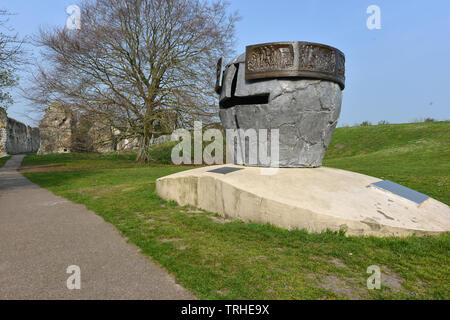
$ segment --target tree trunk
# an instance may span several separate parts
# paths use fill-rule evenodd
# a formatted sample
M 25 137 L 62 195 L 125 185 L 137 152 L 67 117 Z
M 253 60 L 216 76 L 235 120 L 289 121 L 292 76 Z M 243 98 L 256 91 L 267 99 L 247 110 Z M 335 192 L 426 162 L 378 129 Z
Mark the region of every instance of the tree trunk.
M 151 145 L 151 135 L 145 133 L 142 137 L 140 142 L 138 151 L 136 161 L 144 163 L 148 163 L 151 159 L 150 158 L 149 149 Z

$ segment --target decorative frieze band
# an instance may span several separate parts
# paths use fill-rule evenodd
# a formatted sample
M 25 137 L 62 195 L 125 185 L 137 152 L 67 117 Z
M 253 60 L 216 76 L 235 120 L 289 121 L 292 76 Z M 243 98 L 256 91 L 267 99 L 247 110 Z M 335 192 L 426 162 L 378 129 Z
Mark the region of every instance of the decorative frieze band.
M 321 79 L 333 81 L 339 84 L 343 90 L 345 86 L 345 56 L 340 50 L 326 45 L 308 42 L 274 42 L 247 46 L 246 51 L 246 80 L 273 78 L 294 77 L 300 77 Z

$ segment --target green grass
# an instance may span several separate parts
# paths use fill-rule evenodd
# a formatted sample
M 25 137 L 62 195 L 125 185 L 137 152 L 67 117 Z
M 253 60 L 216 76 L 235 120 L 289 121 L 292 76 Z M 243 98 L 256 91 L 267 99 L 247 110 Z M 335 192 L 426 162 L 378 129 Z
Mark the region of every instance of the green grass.
M 61 196 L 85 205 L 111 223 L 126 237 L 176 277 L 177 281 L 201 298 L 218 299 L 341 299 L 352 298 L 375 299 L 450 299 L 450 234 L 435 237 L 382 238 L 366 237 L 349 237 L 336 233 L 309 234 L 303 231 L 289 231 L 271 226 L 237 221 L 228 222 L 215 215 L 192 208 L 183 208 L 160 199 L 155 192 L 155 180 L 159 177 L 191 168 L 159 164 L 145 165 L 133 163 L 133 154 L 115 155 L 70 154 L 66 155 L 29 156 L 24 159 L 25 170 L 44 171 L 24 173 L 31 180 Z M 443 123 L 396 125 L 356 128 L 339 128 L 336 132 L 325 163 L 329 166 L 334 166 L 390 179 L 418 189 L 443 201 L 449 199 L 448 180 L 448 146 L 449 122 Z M 368 290 L 366 286 L 367 268 L 371 265 L 381 266 L 382 274 L 382 290 Z M 168 153 L 160 148 L 159 157 L 164 160 Z M 420 150 L 417 159 L 409 155 L 415 150 Z M 417 188 L 421 178 L 427 187 Z M 431 162 L 433 168 L 423 171 Z M 435 181 L 445 181 L 444 185 L 438 185 Z M 425 139 L 423 147 L 418 141 Z M 395 159 L 401 162 L 394 166 Z
M 12 157 L 10 156 L 3 156 L 5 157 L 0 157 L 0 168 L 4 166 L 4 164 Z
M 126 152 L 124 153 L 107 153 L 103 154 L 95 153 L 78 153 L 56 154 L 51 154 L 43 156 L 35 155 L 29 155 L 25 157 L 22 163 L 22 166 L 32 165 L 35 166 L 39 166 L 43 168 L 48 167 L 57 167 L 62 170 L 69 170 L 95 169 L 99 168 L 108 169 L 130 167 L 139 167 L 139 164 L 134 162 L 136 155 L 135 153 Z
M 339 168 L 390 180 L 426 194 L 438 200 L 450 205 L 450 122 L 446 122 L 401 124 L 359 127 L 337 128 L 324 161 L 325 166 Z

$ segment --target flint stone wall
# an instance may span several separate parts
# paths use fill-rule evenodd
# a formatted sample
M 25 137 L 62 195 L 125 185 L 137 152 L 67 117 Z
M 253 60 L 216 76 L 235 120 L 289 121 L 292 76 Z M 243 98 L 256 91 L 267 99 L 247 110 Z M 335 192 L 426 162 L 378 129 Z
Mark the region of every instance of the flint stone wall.
M 39 129 L 28 126 L 12 118 L 8 118 L 5 110 L 0 107 L 0 157 L 10 154 L 29 153 L 35 152 L 39 149 L 40 139 Z
M 87 151 L 91 151 L 95 152 L 104 153 L 114 152 L 117 148 L 115 139 L 114 138 L 114 131 L 112 127 L 106 122 L 94 122 L 88 132 L 88 140 L 90 145 L 87 147 Z
M 60 103 L 56 102 L 50 106 L 45 110 L 44 118 L 40 121 L 39 125 L 41 136 L 40 147 L 38 153 L 39 155 L 55 153 L 68 153 L 72 151 L 73 138 L 72 136 L 75 123 L 73 115 L 71 111 Z

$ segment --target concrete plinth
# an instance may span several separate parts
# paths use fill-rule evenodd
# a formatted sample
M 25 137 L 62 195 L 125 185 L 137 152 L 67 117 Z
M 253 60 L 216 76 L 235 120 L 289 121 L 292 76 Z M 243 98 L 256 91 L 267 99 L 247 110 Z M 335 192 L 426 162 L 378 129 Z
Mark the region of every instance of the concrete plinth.
M 380 179 L 348 171 L 328 168 L 279 168 L 275 174 L 266 175 L 268 169 L 227 165 L 200 168 L 181 172 L 158 179 L 156 185 L 157 194 L 167 200 L 173 200 L 182 205 L 190 205 L 231 218 L 262 223 L 269 223 L 286 229 L 304 229 L 314 232 L 346 230 L 348 235 L 398 236 L 436 234 L 450 231 L 450 206 L 431 198 L 419 204 L 370 185 Z M 207 172 L 222 167 L 230 167 L 243 169 L 225 174 Z

